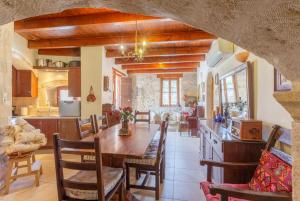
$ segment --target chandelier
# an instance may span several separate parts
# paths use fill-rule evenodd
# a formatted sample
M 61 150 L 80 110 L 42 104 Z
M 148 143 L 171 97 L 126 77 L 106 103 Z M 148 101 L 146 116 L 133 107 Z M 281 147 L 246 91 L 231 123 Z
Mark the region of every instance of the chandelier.
M 138 35 L 138 29 L 137 20 L 136 22 L 135 39 L 134 50 L 127 52 L 126 51 L 124 45 L 120 45 L 120 50 L 123 57 L 127 57 L 128 59 L 132 58 L 137 62 L 138 62 L 142 61 L 144 57 L 144 52 L 145 54 L 147 44 L 145 40 L 139 40 Z

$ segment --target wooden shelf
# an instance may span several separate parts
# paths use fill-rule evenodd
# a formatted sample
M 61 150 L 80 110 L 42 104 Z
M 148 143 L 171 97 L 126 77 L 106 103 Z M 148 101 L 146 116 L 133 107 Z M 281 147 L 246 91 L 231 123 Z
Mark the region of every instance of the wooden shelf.
M 37 66 L 33 66 L 33 69 L 47 71 L 67 71 L 71 69 L 77 69 L 81 67 L 47 67 Z

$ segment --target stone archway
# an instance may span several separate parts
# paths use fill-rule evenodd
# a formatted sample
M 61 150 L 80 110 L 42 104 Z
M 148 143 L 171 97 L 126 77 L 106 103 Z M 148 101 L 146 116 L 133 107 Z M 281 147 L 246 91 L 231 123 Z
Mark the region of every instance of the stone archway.
M 253 0 L 251 1 L 239 0 L 152 0 L 46 0 L 2 0 L 0 3 L 0 24 L 4 24 L 16 20 L 43 14 L 57 12 L 70 8 L 83 7 L 106 7 L 120 10 L 126 12 L 167 17 L 186 23 L 231 41 L 244 48 L 251 51 L 267 60 L 277 68 L 289 79 L 293 81 L 293 90 L 286 93 L 276 93 L 275 96 L 280 103 L 288 109 L 295 121 L 293 125 L 293 142 L 292 155 L 294 156 L 293 187 L 294 188 L 293 197 L 294 201 L 300 200 L 300 183 L 296 181 L 300 180 L 300 147 L 300 126 L 300 70 L 299 66 L 300 60 L 300 1 L 290 0 Z

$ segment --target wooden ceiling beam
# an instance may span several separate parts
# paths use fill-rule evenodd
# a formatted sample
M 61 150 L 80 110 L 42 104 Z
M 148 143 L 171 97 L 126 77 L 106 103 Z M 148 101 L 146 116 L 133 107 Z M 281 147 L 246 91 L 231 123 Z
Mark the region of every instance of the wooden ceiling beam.
M 32 49 L 53 48 L 75 47 L 86 46 L 96 46 L 113 45 L 133 43 L 135 42 L 135 34 L 130 34 L 124 35 L 120 34 L 120 36 L 115 36 L 99 37 L 95 37 L 73 38 L 72 37 L 66 38 L 49 39 L 39 40 L 28 40 L 28 47 Z M 216 37 L 204 31 L 189 31 L 187 32 L 175 32 L 158 34 L 154 34 L 145 36 L 145 40 L 149 43 L 156 42 L 156 43 L 163 42 L 161 43 L 176 42 L 183 41 L 200 40 L 213 39 Z
M 115 12 L 117 13 L 97 14 L 92 14 L 75 16 L 57 17 L 50 18 L 34 19 L 34 18 L 16 21 L 14 24 L 15 31 L 19 33 L 24 32 L 39 31 L 44 30 L 64 28 L 65 27 L 85 25 L 101 24 L 120 23 L 134 21 L 138 20 L 139 21 L 147 20 L 162 19 L 157 17 L 138 15 L 134 14 L 130 14 Z
M 65 56 L 80 57 L 80 48 L 59 48 L 57 49 L 39 49 L 38 52 L 39 55 L 48 55 L 61 56 Z
M 160 63 L 169 63 L 188 62 L 199 62 L 204 60 L 206 56 L 202 55 L 181 55 L 179 56 L 164 56 L 148 57 L 144 57 L 142 61 L 138 62 L 133 59 L 135 58 L 116 58 L 115 60 L 115 64 L 121 64 L 119 65 L 130 64 L 141 64 Z
M 205 54 L 208 52 L 210 47 L 208 46 L 202 46 L 198 47 L 181 47 L 161 48 L 147 48 L 146 53 L 145 51 L 145 56 L 165 56 L 184 55 L 204 54 Z M 123 57 L 120 50 L 118 49 L 107 49 L 106 52 L 106 57 Z M 126 51 L 129 52 L 130 52 L 134 50 L 135 49 L 131 48 Z
M 149 69 L 133 70 L 127 70 L 128 75 L 129 74 L 138 73 L 150 73 L 154 74 L 163 73 L 177 73 L 181 72 L 179 73 L 188 72 L 195 72 L 198 70 L 195 68 L 186 68 L 184 69 Z
M 199 66 L 199 62 L 186 62 L 184 63 L 176 63 L 156 64 L 144 64 L 126 65 L 122 65 L 122 69 L 127 70 L 131 70 L 148 69 L 176 69 L 193 68 L 197 68 Z

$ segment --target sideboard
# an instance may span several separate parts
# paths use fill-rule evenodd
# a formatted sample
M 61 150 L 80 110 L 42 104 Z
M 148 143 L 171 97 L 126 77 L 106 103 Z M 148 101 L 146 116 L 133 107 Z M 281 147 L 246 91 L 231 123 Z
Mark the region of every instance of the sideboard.
M 231 136 L 227 129 L 223 127 L 221 123 L 214 122 L 213 120 L 198 120 L 198 130 L 200 138 L 200 158 L 203 160 L 212 160 L 220 162 L 258 162 L 260 158 L 263 149 L 264 149 L 266 142 L 262 141 L 242 141 L 235 138 Z M 249 182 L 256 168 L 231 169 L 225 168 L 213 167 L 212 176 L 212 181 L 215 183 L 244 183 Z

